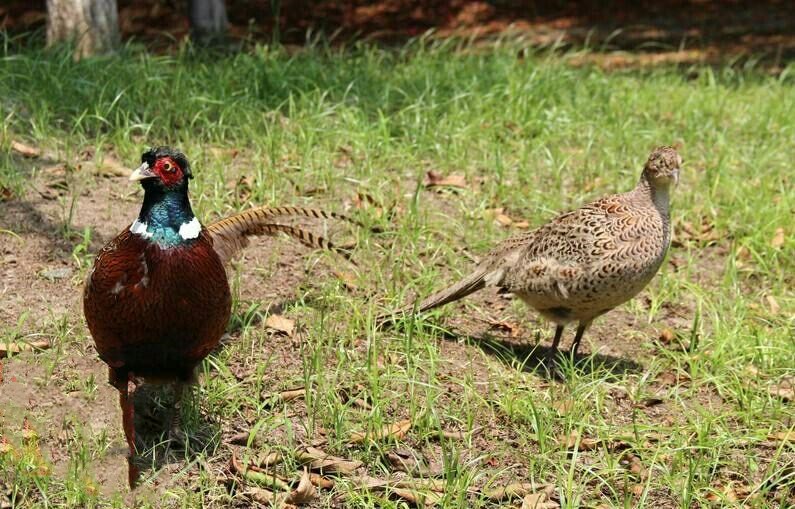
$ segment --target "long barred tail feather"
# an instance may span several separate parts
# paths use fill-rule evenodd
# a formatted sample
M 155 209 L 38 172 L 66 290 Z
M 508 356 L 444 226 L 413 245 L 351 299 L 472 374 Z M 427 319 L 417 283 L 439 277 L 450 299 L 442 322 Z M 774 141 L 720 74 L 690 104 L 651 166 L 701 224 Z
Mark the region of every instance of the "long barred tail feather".
M 344 249 L 337 247 L 321 236 L 316 235 L 301 228 L 272 222 L 275 217 L 302 216 L 320 218 L 334 218 L 359 224 L 345 215 L 314 209 L 309 209 L 297 207 L 262 207 L 245 211 L 220 220 L 207 226 L 207 230 L 213 240 L 213 245 L 224 263 L 230 260 L 249 243 L 248 237 L 255 235 L 273 235 L 280 232 L 284 233 L 310 247 L 329 250 L 337 253 L 351 261 L 350 253 Z
M 297 227 L 275 223 L 262 225 L 262 230 L 259 234 L 274 234 L 278 232 L 284 233 L 296 239 L 307 247 L 326 250 L 334 252 L 342 256 L 352 263 L 354 263 L 351 257 L 349 250 L 339 247 L 335 245 L 323 237 Z
M 277 207 L 258 207 L 244 212 L 260 219 L 280 217 L 308 217 L 320 219 L 334 219 L 344 221 L 361 227 L 365 227 L 363 223 L 347 215 L 331 211 L 327 211 L 320 209 L 307 208 L 294 206 L 281 206 Z M 371 229 L 374 232 L 381 232 L 379 228 L 375 227 Z

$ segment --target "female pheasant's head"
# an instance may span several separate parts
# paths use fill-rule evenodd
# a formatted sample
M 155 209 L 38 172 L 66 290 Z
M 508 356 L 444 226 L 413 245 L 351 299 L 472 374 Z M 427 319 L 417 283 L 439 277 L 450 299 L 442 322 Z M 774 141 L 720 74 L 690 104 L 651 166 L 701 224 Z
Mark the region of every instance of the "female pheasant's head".
M 677 184 L 678 182 L 682 164 L 682 159 L 675 148 L 670 146 L 662 146 L 654 149 L 650 155 L 644 167 L 643 175 L 652 186 L 657 187 L 668 187 L 672 183 Z
M 189 242 L 200 235 L 201 225 L 192 212 L 188 196 L 188 180 L 192 178 L 189 162 L 184 154 L 169 147 L 162 146 L 145 151 L 141 156 L 142 163 L 130 176 L 130 180 L 140 182 L 145 191 L 143 204 L 137 220 L 130 226 L 130 231 L 164 247 L 171 247 Z

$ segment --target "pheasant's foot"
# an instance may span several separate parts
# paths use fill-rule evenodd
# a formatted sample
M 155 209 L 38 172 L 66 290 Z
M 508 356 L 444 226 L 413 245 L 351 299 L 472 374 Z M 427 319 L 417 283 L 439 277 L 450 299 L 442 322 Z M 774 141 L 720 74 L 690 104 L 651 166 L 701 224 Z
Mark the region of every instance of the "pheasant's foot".
M 169 421 L 168 430 L 168 438 L 174 443 L 183 447 L 187 444 L 187 435 L 182 429 L 182 403 L 186 389 L 185 384 L 180 382 L 179 381 L 175 387 L 175 399 L 171 416 Z

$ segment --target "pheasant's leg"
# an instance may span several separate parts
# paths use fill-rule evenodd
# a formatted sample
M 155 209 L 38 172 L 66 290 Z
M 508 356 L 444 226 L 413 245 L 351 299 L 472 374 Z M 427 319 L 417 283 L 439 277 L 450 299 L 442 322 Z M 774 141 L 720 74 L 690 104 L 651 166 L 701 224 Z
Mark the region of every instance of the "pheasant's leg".
M 590 320 L 589 322 L 580 323 L 577 329 L 572 345 L 570 349 L 570 354 L 573 358 L 577 353 L 580 343 L 585 331 L 590 324 Z
M 556 327 L 554 339 L 552 344 L 550 348 L 550 356 L 554 356 L 555 352 L 556 354 L 562 337 L 563 329 L 564 331 L 564 325 L 558 324 Z
M 134 406 L 134 393 L 136 388 L 132 373 L 127 373 L 127 376 L 123 379 L 116 378 L 116 385 L 120 393 L 120 406 L 122 411 L 123 427 L 128 446 L 128 481 L 130 488 L 134 488 L 138 478 L 139 472 L 135 464 L 135 451 Z
M 179 443 L 184 444 L 186 438 L 184 433 L 181 429 L 182 421 L 181 409 L 182 403 L 187 387 L 185 383 L 181 381 L 177 381 L 174 388 L 175 394 L 175 399 L 173 407 L 173 412 L 169 424 L 169 438 Z
M 558 347 L 561 340 L 564 328 L 564 325 L 558 324 L 556 326 L 555 335 L 552 344 L 550 348 L 547 352 L 545 358 L 547 365 L 552 365 L 550 364 L 554 362 L 556 354 L 558 353 Z

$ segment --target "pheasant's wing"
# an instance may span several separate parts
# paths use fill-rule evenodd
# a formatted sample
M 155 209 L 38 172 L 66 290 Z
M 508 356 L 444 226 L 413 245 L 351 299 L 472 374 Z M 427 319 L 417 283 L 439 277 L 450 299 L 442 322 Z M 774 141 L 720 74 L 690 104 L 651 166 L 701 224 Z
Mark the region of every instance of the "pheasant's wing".
M 647 241 L 654 222 L 622 195 L 611 195 L 588 204 L 578 209 L 562 214 L 534 231 L 530 242 L 526 242 L 517 253 L 512 269 L 505 272 L 504 277 L 498 285 L 513 292 L 566 297 L 567 287 L 575 286 L 601 267 L 617 267 L 620 259 L 639 261 L 645 251 L 641 249 Z
M 213 241 L 213 246 L 222 261 L 226 263 L 238 254 L 249 242 L 248 237 L 255 235 L 273 235 L 280 232 L 284 233 L 298 240 L 302 243 L 310 247 L 329 250 L 339 253 L 350 261 L 350 254 L 343 249 L 337 247 L 324 238 L 297 227 L 270 222 L 277 216 L 302 215 L 307 215 L 311 217 L 330 217 L 341 218 L 335 215 L 314 209 L 305 209 L 290 207 L 279 207 L 277 208 L 257 208 L 239 213 L 213 223 L 208 226 L 207 230 Z M 278 213 L 283 210 L 288 210 L 293 213 Z

